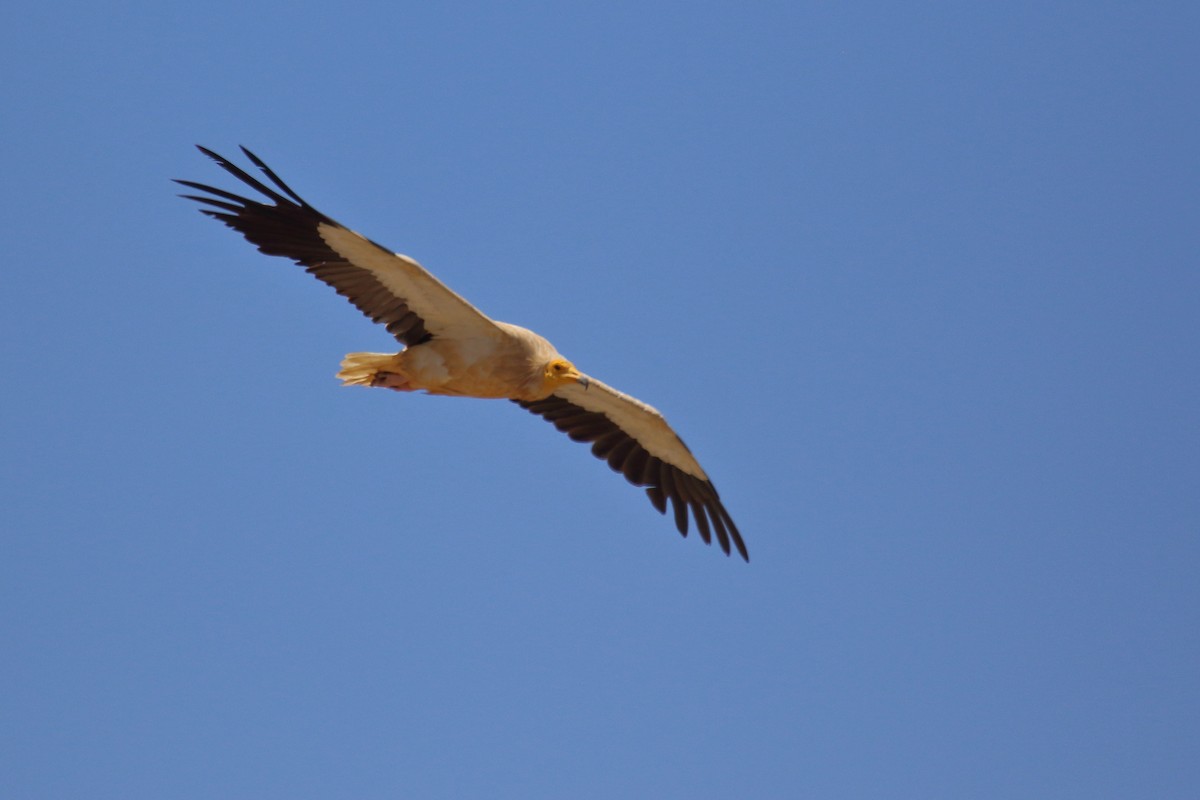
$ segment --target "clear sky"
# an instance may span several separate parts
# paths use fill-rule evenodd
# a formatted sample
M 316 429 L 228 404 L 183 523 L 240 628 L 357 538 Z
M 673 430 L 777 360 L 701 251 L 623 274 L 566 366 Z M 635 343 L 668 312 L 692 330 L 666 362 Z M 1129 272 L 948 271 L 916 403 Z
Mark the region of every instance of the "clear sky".
M 1196 3 L 546 3 L 9 3 L 0 14 L 0 181 L 5 283 L 0 295 L 0 794 L 7 798 L 798 798 L 1196 798 L 1200 786 L 1200 12 Z M 548 425 L 510 404 L 341 388 L 332 375 L 345 351 L 389 349 L 391 337 L 297 267 L 265 256 L 175 196 L 174 176 L 235 187 L 193 144 L 232 153 L 247 144 L 323 212 L 420 262 L 490 315 L 541 331 L 584 370 L 662 409 L 710 472 L 751 550 L 749 566 L 676 531 L 636 490 Z

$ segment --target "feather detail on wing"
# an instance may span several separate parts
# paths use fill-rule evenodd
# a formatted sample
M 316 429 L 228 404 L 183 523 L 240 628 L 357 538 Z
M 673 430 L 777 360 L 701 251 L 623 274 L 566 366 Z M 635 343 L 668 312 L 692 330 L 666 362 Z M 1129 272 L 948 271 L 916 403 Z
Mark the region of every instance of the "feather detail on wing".
M 273 189 L 215 152 L 200 146 L 200 150 L 241 181 L 274 203 L 268 204 L 200 183 L 178 180 L 180 184 L 210 195 L 183 195 L 211 207 L 200 210 L 241 233 L 264 254 L 288 257 L 343 295 L 371 319 L 384 325 L 400 342 L 410 347 L 438 335 L 462 338 L 503 336 L 493 321 L 438 280 L 409 257 L 393 253 L 323 215 L 291 190 L 264 162 L 244 147 L 243 152 L 274 185 Z
M 530 401 L 514 400 L 518 405 L 544 418 L 575 441 L 592 443 L 592 452 L 635 486 L 644 487 L 651 502 L 660 513 L 665 513 L 669 500 L 678 531 L 685 537 L 688 531 L 689 510 L 704 541 L 710 543 L 714 533 L 723 551 L 729 555 L 732 545 L 747 562 L 748 552 L 739 531 L 723 505 L 715 488 L 690 451 L 657 410 L 594 379 L 589 379 L 588 385 L 570 384 L 561 387 L 545 399 Z

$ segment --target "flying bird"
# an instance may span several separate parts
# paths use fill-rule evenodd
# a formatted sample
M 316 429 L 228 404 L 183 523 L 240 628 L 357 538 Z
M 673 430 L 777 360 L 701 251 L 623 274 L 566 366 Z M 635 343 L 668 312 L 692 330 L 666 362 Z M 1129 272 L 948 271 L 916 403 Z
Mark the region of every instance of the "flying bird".
M 328 217 L 306 202 L 245 146 L 242 151 L 273 185 L 268 185 L 210 149 L 199 147 L 200 151 L 263 197 L 255 200 L 195 181 L 175 181 L 202 194 L 181 195 L 204 205 L 200 210 L 235 230 L 265 254 L 289 258 L 348 299 L 371 320 L 382 324 L 404 347 L 398 354 L 352 353 L 346 356 L 337 375 L 345 385 L 381 387 L 403 392 L 422 391 L 435 395 L 506 399 L 547 420 L 575 441 L 592 443 L 592 452 L 635 486 L 644 487 L 653 507 L 665 515 L 669 500 L 677 530 L 687 537 L 690 515 L 706 544 L 714 537 L 727 555 L 733 546 L 747 562 L 748 550 L 716 489 L 691 452 L 656 409 L 581 372 L 546 339 L 522 327 L 489 318 L 407 256 L 390 251 Z

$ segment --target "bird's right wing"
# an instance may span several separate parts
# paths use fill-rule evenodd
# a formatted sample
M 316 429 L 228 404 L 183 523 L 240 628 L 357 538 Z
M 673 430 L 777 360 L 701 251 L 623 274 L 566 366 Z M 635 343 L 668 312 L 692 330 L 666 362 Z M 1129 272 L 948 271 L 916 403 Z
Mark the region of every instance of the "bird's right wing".
M 177 183 L 208 194 L 183 196 L 210 206 L 200 210 L 241 233 L 264 254 L 288 257 L 347 298 L 369 318 L 386 326 L 387 330 L 408 347 L 433 337 L 466 338 L 484 337 L 495 338 L 505 335 L 493 321 L 407 256 L 394 253 L 347 228 L 313 208 L 286 185 L 262 160 L 243 147 L 243 152 L 279 190 L 271 188 L 212 150 L 198 148 L 224 169 L 274 203 L 268 204 L 200 183 L 182 180 Z

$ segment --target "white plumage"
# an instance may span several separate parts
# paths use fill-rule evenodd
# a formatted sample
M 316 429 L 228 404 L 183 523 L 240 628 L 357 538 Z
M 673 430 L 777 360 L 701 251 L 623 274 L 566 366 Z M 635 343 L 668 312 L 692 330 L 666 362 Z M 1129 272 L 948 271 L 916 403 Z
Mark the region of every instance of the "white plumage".
M 350 353 L 338 374 L 344 383 L 444 395 L 509 399 L 548 420 L 574 440 L 592 443 L 592 452 L 645 491 L 656 508 L 664 514 L 669 500 L 677 529 L 686 537 L 690 515 L 706 543 L 715 537 L 727 555 L 733 546 L 748 561 L 746 546 L 710 480 L 693 455 L 657 410 L 580 372 L 543 337 L 518 326 L 492 320 L 407 256 L 391 252 L 329 218 L 306 203 L 253 153 L 241 149 L 275 186 L 268 186 L 217 154 L 200 148 L 219 165 L 273 203 L 269 204 L 200 183 L 177 181 L 206 194 L 184 196 L 207 205 L 202 211 L 241 233 L 263 253 L 288 257 L 337 290 L 373 320 L 384 325 L 404 347 L 399 353 Z

